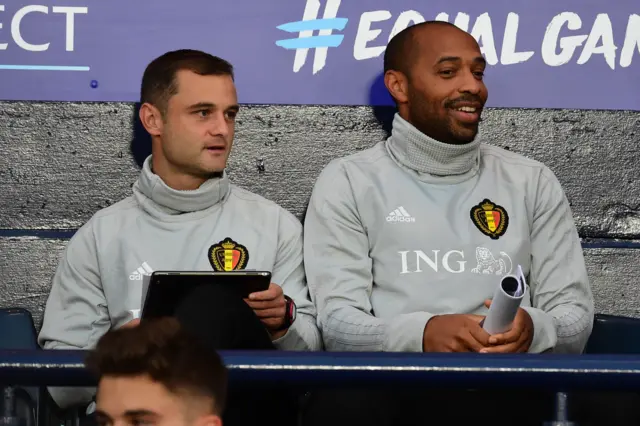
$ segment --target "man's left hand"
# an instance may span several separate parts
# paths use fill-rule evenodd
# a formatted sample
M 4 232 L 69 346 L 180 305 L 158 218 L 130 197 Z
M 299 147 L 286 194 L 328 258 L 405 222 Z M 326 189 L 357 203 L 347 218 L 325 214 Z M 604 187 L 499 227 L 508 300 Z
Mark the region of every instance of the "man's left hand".
M 286 302 L 282 288 L 278 284 L 271 283 L 267 290 L 260 292 L 251 293 L 248 299 L 244 299 L 267 329 L 274 339 L 283 336 L 287 330 L 278 330 L 284 323 L 284 319 L 286 311 Z
M 494 335 L 489 338 L 489 343 L 491 346 L 483 349 L 479 352 L 486 353 L 518 353 L 527 352 L 532 342 L 534 333 L 534 327 L 533 322 L 529 314 L 523 308 L 519 308 L 510 330 L 504 333 Z M 488 308 L 491 304 L 491 300 L 487 300 L 484 305 Z

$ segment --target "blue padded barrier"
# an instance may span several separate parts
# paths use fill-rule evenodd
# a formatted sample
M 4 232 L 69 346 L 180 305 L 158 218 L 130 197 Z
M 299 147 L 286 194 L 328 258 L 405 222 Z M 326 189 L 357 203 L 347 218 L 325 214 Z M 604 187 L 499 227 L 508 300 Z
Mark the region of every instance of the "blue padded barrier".
M 465 354 L 359 353 L 251 351 L 219 351 L 230 372 L 230 384 L 257 386 L 263 385 L 312 388 L 337 385 L 364 386 L 399 386 L 482 388 L 534 388 L 552 391 L 587 390 L 640 390 L 640 357 L 629 355 L 573 355 L 531 354 L 509 355 Z M 5 350 L 0 352 L 0 375 L 4 382 L 23 385 L 70 386 L 91 386 L 96 385 L 82 364 L 86 353 L 79 351 L 51 350 L 47 351 Z

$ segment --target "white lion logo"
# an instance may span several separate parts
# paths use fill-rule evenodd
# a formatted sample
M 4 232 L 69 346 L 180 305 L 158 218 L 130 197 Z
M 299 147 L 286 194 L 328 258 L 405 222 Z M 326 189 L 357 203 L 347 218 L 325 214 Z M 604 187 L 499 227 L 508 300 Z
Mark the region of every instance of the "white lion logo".
M 512 266 L 512 262 L 509 256 L 504 252 L 500 252 L 501 258 L 496 259 L 490 250 L 484 247 L 477 247 L 476 252 L 477 267 L 472 269 L 473 273 L 504 275 L 510 273 Z M 504 258 L 508 259 L 510 264 L 508 270 Z

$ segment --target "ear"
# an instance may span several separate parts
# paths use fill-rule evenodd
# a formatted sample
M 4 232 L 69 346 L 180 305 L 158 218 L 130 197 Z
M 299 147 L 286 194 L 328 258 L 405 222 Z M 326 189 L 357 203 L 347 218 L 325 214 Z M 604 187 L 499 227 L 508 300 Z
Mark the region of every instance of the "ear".
M 399 103 L 406 103 L 408 100 L 408 81 L 405 75 L 398 71 L 390 70 L 385 73 L 384 79 L 385 85 L 393 98 Z
M 163 119 L 161 114 L 159 110 L 154 106 L 148 103 L 144 103 L 140 108 L 139 113 L 139 117 L 142 124 L 147 131 L 151 136 L 158 136 L 162 133 L 163 127 Z
M 215 415 L 211 415 L 203 416 L 199 418 L 196 422 L 196 426 L 221 426 L 223 425 L 222 420 L 219 416 Z

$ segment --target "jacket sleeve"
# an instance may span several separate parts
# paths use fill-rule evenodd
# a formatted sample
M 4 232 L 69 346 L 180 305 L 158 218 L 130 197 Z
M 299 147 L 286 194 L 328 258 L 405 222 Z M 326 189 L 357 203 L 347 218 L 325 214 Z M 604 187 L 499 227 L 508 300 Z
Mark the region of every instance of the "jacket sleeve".
M 282 287 L 284 294 L 292 298 L 296 305 L 297 317 L 285 335 L 274 341 L 277 348 L 282 350 L 299 351 L 311 351 L 322 350 L 322 342 L 319 330 L 316 323 L 316 310 L 310 299 L 306 282 L 303 258 L 302 226 L 298 220 L 287 211 L 283 211 L 280 217 L 278 236 L 278 251 L 274 268 L 272 272 L 272 281 Z
M 347 175 L 339 162 L 335 161 L 327 166 L 318 179 L 314 188 L 305 220 L 305 265 L 311 296 L 318 309 L 318 317 L 325 346 L 328 350 L 341 351 L 392 351 L 421 352 L 423 348 L 423 335 L 426 324 L 432 316 L 429 312 L 417 312 L 401 315 L 388 319 L 377 318 L 372 311 L 370 296 L 373 285 L 372 260 L 369 256 L 369 243 L 366 230 L 360 219 L 353 191 Z
M 59 263 L 53 279 L 52 287 L 46 304 L 42 327 L 38 337 L 39 344 L 45 349 L 60 349 L 85 350 L 94 347 L 100 337 L 107 332 L 111 325 L 105 297 L 102 288 L 92 228 L 86 224 L 71 238 Z M 53 399 L 62 408 L 90 402 L 95 392 L 95 388 L 62 387 L 49 389 Z
M 580 242 L 568 201 L 555 175 L 549 170 L 545 168 L 541 174 L 535 199 L 531 231 L 531 267 L 529 275 L 529 282 L 532 298 L 532 307 L 523 308 L 530 314 L 534 324 L 534 336 L 529 352 L 537 353 L 549 350 L 559 353 L 581 353 L 585 347 L 593 326 L 594 304 Z

